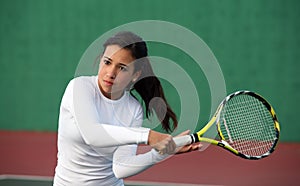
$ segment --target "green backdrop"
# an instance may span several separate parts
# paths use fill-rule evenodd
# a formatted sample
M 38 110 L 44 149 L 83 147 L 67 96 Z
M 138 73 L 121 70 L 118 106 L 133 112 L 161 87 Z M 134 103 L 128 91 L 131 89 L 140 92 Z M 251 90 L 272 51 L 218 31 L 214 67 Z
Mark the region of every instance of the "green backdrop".
M 204 40 L 216 56 L 224 74 L 228 93 L 241 89 L 248 89 L 258 92 L 266 97 L 273 105 L 278 115 L 282 130 L 281 141 L 300 141 L 300 137 L 297 133 L 300 129 L 300 125 L 297 121 L 299 98 L 300 83 L 298 75 L 300 65 L 299 61 L 300 57 L 299 50 L 300 46 L 299 1 L 295 0 L 209 0 L 192 0 L 188 1 L 176 0 L 132 0 L 128 1 L 92 0 L 83 1 L 77 0 L 0 0 L 0 69 L 1 97 L 0 130 L 23 130 L 56 131 L 60 100 L 67 83 L 74 75 L 78 63 L 82 55 L 89 45 L 102 34 L 120 25 L 135 21 L 146 20 L 162 20 L 175 23 L 187 28 L 195 33 Z M 205 122 L 209 117 L 208 87 L 205 83 L 205 77 L 199 71 L 195 72 L 192 64 L 184 67 L 193 78 L 200 78 L 200 82 L 204 82 L 197 87 L 202 106 L 199 123 Z M 162 56 L 178 62 L 191 60 L 188 56 L 174 48 L 154 43 L 149 43 L 150 55 Z M 178 95 L 173 93 L 173 87 L 164 82 L 168 98 L 177 112 L 180 105 L 176 102 Z

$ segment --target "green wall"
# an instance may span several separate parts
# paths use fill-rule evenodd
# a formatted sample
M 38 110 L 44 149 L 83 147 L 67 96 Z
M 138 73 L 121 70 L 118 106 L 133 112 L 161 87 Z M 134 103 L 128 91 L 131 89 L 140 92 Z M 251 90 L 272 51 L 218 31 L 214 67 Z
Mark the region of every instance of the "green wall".
M 57 127 L 59 105 L 65 86 L 74 75 L 78 63 L 83 53 L 92 42 L 104 33 L 120 25 L 139 20 L 162 20 L 171 22 L 184 26 L 198 35 L 206 42 L 215 55 L 224 73 L 228 93 L 241 89 L 248 89 L 258 92 L 266 97 L 273 105 L 278 115 L 282 131 L 281 140 L 286 141 L 300 141 L 300 135 L 296 134 L 300 129 L 300 125 L 297 120 L 300 84 L 298 74 L 300 66 L 300 57 L 299 50 L 300 46 L 299 1 L 295 0 L 222 0 L 192 0 L 188 1 L 172 0 L 132 0 L 128 1 L 90 0 L 85 1 L 73 0 L 0 0 L 0 69 L 1 97 L 0 130 L 23 130 L 56 131 Z M 167 46 L 149 43 L 150 55 L 162 56 L 177 61 L 191 60 L 187 56 Z M 209 95 L 208 86 L 204 84 L 197 87 L 200 93 L 200 100 L 204 103 L 199 122 L 204 122 L 208 119 L 209 111 L 207 99 Z M 172 87 L 166 84 L 166 91 L 171 103 L 177 110 L 176 95 L 172 95 Z M 203 75 L 193 72 L 193 66 L 188 66 L 184 68 L 195 78 Z

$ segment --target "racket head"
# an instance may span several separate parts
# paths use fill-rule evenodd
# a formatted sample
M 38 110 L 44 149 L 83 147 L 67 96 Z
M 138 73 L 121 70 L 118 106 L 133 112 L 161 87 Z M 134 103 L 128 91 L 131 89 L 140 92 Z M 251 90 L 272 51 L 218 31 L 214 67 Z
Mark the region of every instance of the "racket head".
M 223 147 L 241 157 L 247 159 L 260 159 L 269 156 L 275 149 L 277 142 L 278 144 L 280 130 L 279 123 L 273 107 L 261 96 L 251 91 L 238 91 L 226 97 L 222 102 L 219 107 L 216 118 L 217 129 L 221 140 L 218 145 Z

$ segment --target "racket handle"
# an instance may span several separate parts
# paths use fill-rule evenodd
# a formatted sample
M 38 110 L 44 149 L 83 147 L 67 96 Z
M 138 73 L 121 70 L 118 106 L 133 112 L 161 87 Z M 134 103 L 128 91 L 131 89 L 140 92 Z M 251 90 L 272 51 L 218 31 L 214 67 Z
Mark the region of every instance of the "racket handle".
M 193 141 L 191 136 L 189 135 L 184 135 L 186 136 L 182 136 L 174 137 L 173 139 L 177 147 L 180 147 L 191 144 Z

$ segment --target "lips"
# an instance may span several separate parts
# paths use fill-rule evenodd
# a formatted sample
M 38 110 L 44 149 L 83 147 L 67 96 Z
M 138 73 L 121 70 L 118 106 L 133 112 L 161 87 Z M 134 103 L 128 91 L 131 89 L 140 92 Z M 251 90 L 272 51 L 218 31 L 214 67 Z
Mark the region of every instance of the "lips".
M 108 86 L 112 86 L 113 84 L 113 82 L 105 80 L 103 80 L 104 84 Z

